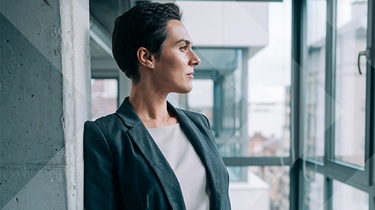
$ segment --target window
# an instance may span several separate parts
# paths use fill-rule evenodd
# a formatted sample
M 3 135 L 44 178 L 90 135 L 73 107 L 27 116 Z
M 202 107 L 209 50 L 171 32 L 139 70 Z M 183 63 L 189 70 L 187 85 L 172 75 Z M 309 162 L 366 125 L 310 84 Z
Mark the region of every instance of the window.
M 250 209 L 289 209 L 289 166 L 262 166 L 258 167 L 228 167 L 230 174 L 230 180 L 238 180 L 237 173 L 234 172 L 245 172 L 246 178 L 247 181 L 235 181 L 231 183 L 229 190 L 232 208 L 233 210 Z
M 343 161 L 364 167 L 365 162 L 364 158 L 365 146 L 365 122 L 366 100 L 366 69 L 365 62 L 360 63 L 363 74 L 359 74 L 357 63 L 357 57 L 360 51 L 366 50 L 367 38 L 367 1 L 339 0 L 337 4 L 336 49 L 335 94 L 334 103 L 335 101 L 335 159 Z
M 334 181 L 333 186 L 333 210 L 350 210 L 354 209 L 363 210 L 368 210 L 369 208 L 369 198 L 368 194 L 362 191 L 337 181 Z
M 92 93 L 92 119 L 94 120 L 100 117 L 113 113 L 117 110 L 118 98 L 118 84 L 117 79 L 92 79 L 91 81 Z
M 323 210 L 324 208 L 325 201 L 324 200 L 324 176 L 318 173 L 311 169 L 307 169 L 306 167 L 303 168 L 304 172 L 304 196 L 303 209 L 310 210 Z
M 303 136 L 302 165 L 299 169 L 303 173 L 303 178 L 299 185 L 303 187 L 304 209 L 326 209 L 330 210 L 343 209 L 373 209 L 375 199 L 371 183 L 375 183 L 370 174 L 374 171 L 375 165 L 370 163 L 370 158 L 374 153 L 373 142 L 374 128 L 369 127 L 374 124 L 373 107 L 374 88 L 368 83 L 374 80 L 368 70 L 374 67 L 370 65 L 369 49 L 374 47 L 374 35 L 367 28 L 374 27 L 374 21 L 370 19 L 374 9 L 369 1 L 343 0 L 332 1 L 316 0 L 307 0 L 305 4 L 301 4 L 301 8 L 306 8 L 306 35 L 304 39 L 304 60 L 302 65 L 304 68 L 302 85 L 303 89 L 300 100 L 306 107 L 300 107 L 303 111 Z M 361 53 L 367 56 L 358 57 Z M 326 14 L 320 14 L 323 10 Z
M 305 125 L 303 156 L 322 161 L 324 156 L 324 137 L 326 129 L 324 121 L 325 99 L 327 97 L 325 89 L 325 66 L 326 62 L 325 58 L 326 48 L 326 9 L 327 5 L 325 0 L 307 0 L 307 9 L 306 60 L 306 66 L 303 70 L 304 86 L 305 93 L 304 118 Z

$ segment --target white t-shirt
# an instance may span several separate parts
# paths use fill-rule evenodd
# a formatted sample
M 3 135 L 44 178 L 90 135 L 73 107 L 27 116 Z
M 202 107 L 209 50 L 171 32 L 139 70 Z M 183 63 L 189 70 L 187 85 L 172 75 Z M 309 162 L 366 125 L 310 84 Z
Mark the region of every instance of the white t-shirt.
M 206 172 L 204 167 L 194 148 L 181 130 L 179 123 L 173 125 L 155 128 L 147 128 L 152 137 L 167 160 L 174 172 L 179 182 L 182 192 L 185 204 L 187 210 L 209 210 L 209 195 L 208 188 L 206 185 Z

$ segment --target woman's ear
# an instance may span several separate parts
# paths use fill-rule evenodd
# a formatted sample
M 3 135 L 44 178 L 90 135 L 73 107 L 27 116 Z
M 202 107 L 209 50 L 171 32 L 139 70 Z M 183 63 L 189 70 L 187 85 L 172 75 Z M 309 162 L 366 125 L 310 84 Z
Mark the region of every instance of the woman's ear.
M 153 57 L 151 53 L 144 47 L 139 47 L 137 51 L 137 58 L 140 64 L 141 65 L 147 68 L 153 68 Z

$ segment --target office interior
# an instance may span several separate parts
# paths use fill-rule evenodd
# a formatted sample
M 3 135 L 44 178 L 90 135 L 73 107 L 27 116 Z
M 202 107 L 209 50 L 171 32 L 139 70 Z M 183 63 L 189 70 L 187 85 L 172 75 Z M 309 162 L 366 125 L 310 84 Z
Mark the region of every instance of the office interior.
M 168 99 L 174 106 L 202 113 L 208 117 L 218 147 L 230 175 L 229 193 L 233 210 L 257 209 L 264 210 L 375 210 L 375 66 L 375 4 L 374 0 L 186 0 L 158 0 L 163 3 L 173 2 L 179 5 L 183 13 L 182 21 L 194 42 L 194 50 L 203 62 L 195 68 L 193 91 L 188 94 L 169 94 Z M 111 37 L 115 18 L 144 0 L 1 0 L 0 29 L 1 56 L 0 87 L 0 209 L 83 209 L 83 123 L 114 112 L 130 92 L 130 80 L 119 70 L 112 56 Z

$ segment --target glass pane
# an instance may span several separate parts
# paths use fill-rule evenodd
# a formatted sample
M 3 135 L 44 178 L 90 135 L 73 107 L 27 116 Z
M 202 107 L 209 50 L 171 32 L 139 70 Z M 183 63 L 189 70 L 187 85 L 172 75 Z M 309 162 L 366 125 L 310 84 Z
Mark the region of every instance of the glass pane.
M 289 156 L 290 142 L 290 102 L 291 22 L 291 0 L 274 3 L 263 2 L 191 1 L 177 1 L 184 15 L 183 22 L 195 45 L 195 51 L 202 60 L 201 64 L 195 68 L 195 80 L 208 84 L 202 86 L 195 82 L 193 90 L 188 97 L 180 96 L 179 104 L 186 104 L 186 108 L 205 113 L 209 119 L 222 156 Z M 205 104 L 200 107 L 196 107 L 205 101 L 211 101 L 210 107 Z M 183 102 L 188 99 L 188 103 Z
M 324 134 L 326 130 L 324 120 L 325 98 L 326 94 L 325 89 L 325 68 L 326 60 L 325 62 L 326 48 L 326 7 L 327 5 L 325 0 L 307 0 L 307 37 L 306 60 L 306 67 L 303 73 L 305 84 L 305 102 L 304 117 L 305 129 L 304 136 L 305 134 L 304 155 L 309 157 L 323 161 L 324 151 Z
M 347 0 L 337 0 L 337 30 L 336 45 L 336 91 L 335 106 L 336 110 L 335 131 L 335 159 L 344 161 L 364 167 L 365 137 L 365 114 L 366 70 L 365 61 L 361 62 L 362 75 L 358 74 L 357 61 L 357 57 L 360 51 L 366 50 L 367 22 L 367 1 Z
M 333 185 L 333 210 L 369 210 L 369 195 L 366 193 L 350 186 L 334 180 Z
M 211 126 L 213 126 L 213 81 L 208 79 L 195 79 L 197 80 L 193 80 L 193 90 L 187 95 L 188 97 L 188 106 L 190 110 L 198 112 L 203 114 L 207 117 L 209 121 Z
M 217 143 L 221 149 L 221 154 L 227 156 L 239 156 L 242 154 L 247 154 L 244 149 L 247 149 L 247 141 L 246 128 L 241 122 L 242 118 L 240 110 L 241 104 L 246 101 L 241 94 L 242 83 L 241 79 L 243 72 L 242 64 L 238 62 L 242 57 L 243 52 L 239 49 L 205 49 L 199 48 L 194 50 L 202 60 L 202 64 L 195 68 L 195 79 L 193 82 L 194 89 L 188 94 L 187 101 L 187 108 L 191 110 L 205 114 L 209 120 Z M 180 97 L 180 104 L 184 99 Z M 226 60 L 221 58 L 226 56 Z
M 230 174 L 230 180 L 229 193 L 231 204 L 233 210 L 247 210 L 251 209 L 272 210 L 289 210 L 289 167 L 275 167 L 227 167 Z
M 304 210 L 324 210 L 324 176 L 320 174 L 315 172 L 314 170 L 307 168 L 304 172 L 304 196 L 305 194 L 304 201 Z
M 269 12 L 268 17 L 269 21 L 268 30 L 268 42 L 266 46 L 258 52 L 251 56 L 248 62 L 249 67 L 248 80 L 249 87 L 248 96 L 249 107 L 248 108 L 249 145 L 249 156 L 288 156 L 290 147 L 290 100 L 291 48 L 291 1 L 284 1 L 281 3 L 269 4 Z
M 304 155 L 316 159 L 323 161 L 324 149 L 324 133 L 326 129 L 324 126 L 324 99 L 326 95 L 325 88 L 325 79 L 326 33 L 326 10 L 327 4 L 325 0 L 307 0 L 307 37 L 306 60 L 306 68 L 303 72 L 303 75 L 305 83 L 305 111 L 304 115 L 305 131 Z
M 102 116 L 113 113 L 117 110 L 118 106 L 118 81 L 115 79 L 92 79 L 91 81 L 92 93 L 92 120 L 94 120 Z

